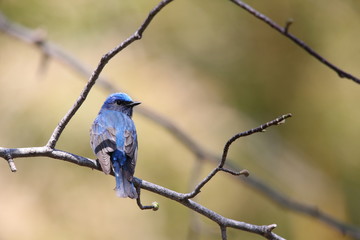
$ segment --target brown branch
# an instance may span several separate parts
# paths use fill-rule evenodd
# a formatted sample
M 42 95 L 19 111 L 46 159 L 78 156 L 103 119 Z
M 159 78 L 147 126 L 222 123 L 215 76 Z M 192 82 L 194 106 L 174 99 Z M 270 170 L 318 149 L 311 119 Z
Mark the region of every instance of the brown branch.
M 340 78 L 346 78 L 351 80 L 359 84 L 360 84 L 360 78 L 356 77 L 351 74 L 346 72 L 333 64 L 323 57 L 301 40 L 288 32 L 291 22 L 287 22 L 285 27 L 283 28 L 268 17 L 261 13 L 256 10 L 247 4 L 239 0 L 229 0 L 234 3 L 248 12 L 252 15 L 265 23 L 292 41 L 322 63 L 337 73 Z

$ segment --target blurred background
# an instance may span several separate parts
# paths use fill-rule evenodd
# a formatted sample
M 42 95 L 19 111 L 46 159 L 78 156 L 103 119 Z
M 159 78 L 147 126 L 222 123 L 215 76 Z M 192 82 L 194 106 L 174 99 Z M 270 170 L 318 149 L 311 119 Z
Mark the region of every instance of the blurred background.
M 156 17 L 144 34 L 144 38 L 124 50 L 109 62 L 101 74 L 141 103 L 143 107 L 151 109 L 172 121 L 208 151 L 220 156 L 225 142 L 236 133 L 248 130 L 288 112 L 294 115 L 286 124 L 271 128 L 266 132 L 238 140 L 232 145 L 229 156 L 234 163 L 250 171 L 251 176 L 261 180 L 289 198 L 315 207 L 339 220 L 360 227 L 360 158 L 360 130 L 359 117 L 360 85 L 340 77 L 284 37 L 229 1 L 182 0 L 171 3 Z M 6 161 L 0 161 L 0 240 L 38 239 L 220 239 L 219 227 L 177 203 L 146 191 L 141 192 L 144 205 L 156 200 L 160 205 L 160 211 L 140 211 L 133 200 L 117 198 L 113 190 L 115 183 L 113 178 L 97 171 L 49 158 L 26 158 L 14 160 L 19 172 L 11 174 Z M 45 69 L 42 65 L 42 54 L 34 47 L 0 32 L 0 147 L 14 147 L 44 146 L 59 121 L 76 100 L 87 79 L 55 60 L 49 60 Z M 158 1 L 79 0 L 70 2 L 51 0 L 1 0 L 0 9 L 8 19 L 45 34 L 48 40 L 70 53 L 91 70 L 95 69 L 102 55 L 133 34 Z M 277 0 L 270 2 L 252 0 L 249 4 L 283 26 L 290 17 L 294 22 L 290 31 L 331 62 L 356 76 L 360 77 L 360 2 L 355 0 L 297 0 L 289 1 Z M 315 219 L 293 212 L 273 203 L 262 194 L 229 174 L 219 173 L 204 189 L 196 201 L 226 217 L 259 225 L 277 223 L 276 233 L 288 239 L 351 239 Z M 162 127 L 134 111 L 134 118 L 139 134 L 139 155 L 135 176 L 179 192 L 187 192 L 194 183 L 194 167 L 198 180 L 202 179 L 215 165 L 206 161 L 199 169 L 195 156 L 181 143 Z M 108 93 L 96 84 L 84 104 L 68 125 L 57 144 L 57 148 L 94 159 L 89 144 L 89 129 Z M 264 239 L 256 235 L 229 229 L 228 239 Z

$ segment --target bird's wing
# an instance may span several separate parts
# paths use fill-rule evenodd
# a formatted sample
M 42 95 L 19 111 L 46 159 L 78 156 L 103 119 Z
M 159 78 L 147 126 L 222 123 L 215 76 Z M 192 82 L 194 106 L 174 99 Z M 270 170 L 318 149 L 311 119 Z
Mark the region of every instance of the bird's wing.
M 95 121 L 90 132 L 91 138 L 91 146 L 97 157 L 104 173 L 109 175 L 111 168 L 111 164 L 110 157 L 109 153 L 114 152 L 116 149 L 116 132 L 114 128 L 106 128 L 102 127 L 99 123 Z
M 126 178 L 131 181 L 132 179 L 132 175 L 134 174 L 137 157 L 137 151 L 138 145 L 137 141 L 136 132 L 125 130 L 124 133 L 124 140 L 125 138 L 124 145 L 124 149 L 125 153 L 130 161 L 127 161 L 126 167 L 127 169 L 131 175 L 127 176 Z

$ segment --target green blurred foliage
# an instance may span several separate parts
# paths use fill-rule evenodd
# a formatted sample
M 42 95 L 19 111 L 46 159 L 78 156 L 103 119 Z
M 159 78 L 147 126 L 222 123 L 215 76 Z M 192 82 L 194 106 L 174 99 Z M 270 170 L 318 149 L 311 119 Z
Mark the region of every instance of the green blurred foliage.
M 224 144 L 228 138 L 238 132 L 247 130 L 289 111 L 295 116 L 283 125 L 269 129 L 266 133 L 238 140 L 229 151 L 231 159 L 271 186 L 295 200 L 315 206 L 338 219 L 351 224 L 360 225 L 360 194 L 358 173 L 360 169 L 358 140 L 360 136 L 359 114 L 357 104 L 360 99 L 360 86 L 338 76 L 278 33 L 228 1 L 173 1 L 159 14 L 146 31 L 142 40 L 135 43 L 115 57 L 106 67 L 103 74 L 146 106 L 169 118 L 189 134 L 205 148 L 220 155 Z M 133 200 L 116 198 L 113 192 L 114 179 L 99 172 L 47 158 L 16 159 L 19 172 L 11 174 L 5 161 L 0 161 L 0 239 L 183 239 L 188 238 L 219 239 L 218 227 L 176 203 L 145 191 L 142 195 L 144 203 L 160 202 L 160 211 L 139 211 Z M 41 69 L 41 54 L 35 48 L 0 33 L 0 146 L 8 147 L 43 146 L 58 122 L 74 102 L 84 85 L 83 78 L 55 60 L 50 60 L 46 69 Z M 31 28 L 45 31 L 49 40 L 58 44 L 91 68 L 95 68 L 101 56 L 134 32 L 157 1 L 78 0 L 69 2 L 50 0 L 2 0 L 0 8 L 9 19 Z M 295 19 L 290 31 L 332 62 L 347 71 L 359 76 L 360 49 L 359 40 L 360 2 L 355 0 L 301 0 L 285 1 L 278 0 L 270 2 L 248 1 L 252 6 L 282 25 L 289 19 Z M 278 223 L 277 233 L 289 239 L 349 239 L 316 220 L 285 210 L 271 202 L 262 195 L 226 174 L 219 174 L 204 189 L 197 201 L 225 216 L 256 224 Z M 182 144 L 158 125 L 134 113 L 139 134 L 140 148 L 136 176 L 180 192 L 188 192 L 196 159 Z M 85 103 L 64 131 L 56 148 L 93 158 L 89 145 L 89 128 L 107 94 L 96 85 Z M 229 230 L 229 239 L 262 239 L 257 236 L 239 231 Z M 198 174 L 200 180 L 208 173 L 213 165 L 206 163 Z

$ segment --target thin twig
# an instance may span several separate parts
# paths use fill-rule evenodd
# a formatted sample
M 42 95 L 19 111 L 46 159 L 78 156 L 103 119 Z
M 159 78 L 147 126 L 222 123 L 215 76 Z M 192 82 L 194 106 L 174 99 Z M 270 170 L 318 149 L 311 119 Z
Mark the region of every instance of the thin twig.
M 349 73 L 348 73 L 331 63 L 311 48 L 305 43 L 304 42 L 288 32 L 288 30 L 289 24 L 288 24 L 283 28 L 268 17 L 253 8 L 247 4 L 239 0 L 229 0 L 234 3 L 265 23 L 283 35 L 291 40 L 297 45 L 303 49 L 307 52 L 312 56 L 331 69 L 337 73 L 340 78 L 346 78 L 351 80 L 359 84 L 360 84 L 360 79 L 356 77 Z
M 222 240 L 227 240 L 227 228 L 225 226 L 221 225 L 220 224 L 220 228 Z
M 150 210 L 157 211 L 159 208 L 159 204 L 157 202 L 153 202 L 152 205 L 143 205 L 141 202 L 141 196 L 140 198 L 141 193 L 141 189 L 139 185 L 138 186 L 137 184 L 136 189 L 138 196 L 138 198 L 136 200 L 137 204 L 141 210 Z
M 248 170 L 244 169 L 240 171 L 234 171 L 226 168 L 222 168 L 221 171 L 228 173 L 235 176 L 245 175 L 243 176 L 248 177 L 250 174 Z
M 4 159 L 7 160 L 7 161 L 9 165 L 9 167 L 12 172 L 16 172 L 17 170 L 17 169 L 14 162 L 12 157 L 9 151 L 5 151 L 4 155 Z
M 276 119 L 266 123 L 256 128 L 248 130 L 248 131 L 237 134 L 228 140 L 228 141 L 225 145 L 223 152 L 222 159 L 221 157 L 221 162 L 218 167 L 221 168 L 223 167 L 227 158 L 228 150 L 232 143 L 241 137 L 243 137 L 251 135 L 258 132 L 262 132 L 266 130 L 269 127 L 274 125 L 278 125 L 284 123 L 285 119 L 286 119 L 292 116 L 290 113 L 281 116 L 277 118 Z
M 227 159 L 227 154 L 232 143 L 241 137 L 248 136 L 258 132 L 262 132 L 267 128 L 271 126 L 276 125 L 283 123 L 286 119 L 292 116 L 291 114 L 287 114 L 279 117 L 274 120 L 271 121 L 261 125 L 258 127 L 235 135 L 228 140 L 224 147 L 223 154 L 220 162 L 219 165 L 210 172 L 195 188 L 192 192 L 185 194 L 184 193 L 184 198 L 187 199 L 195 197 L 196 195 L 200 193 L 202 188 L 220 171 L 223 171 L 229 173 L 233 175 L 242 175 L 249 176 L 249 171 L 245 170 L 239 172 L 235 172 L 231 170 L 224 168 L 225 163 Z
M 293 23 L 293 19 L 288 19 L 285 24 L 284 31 L 287 35 L 288 32 L 290 27 Z

